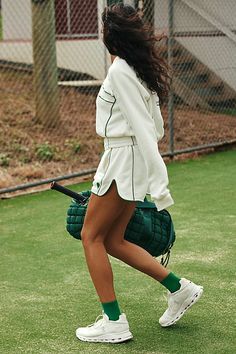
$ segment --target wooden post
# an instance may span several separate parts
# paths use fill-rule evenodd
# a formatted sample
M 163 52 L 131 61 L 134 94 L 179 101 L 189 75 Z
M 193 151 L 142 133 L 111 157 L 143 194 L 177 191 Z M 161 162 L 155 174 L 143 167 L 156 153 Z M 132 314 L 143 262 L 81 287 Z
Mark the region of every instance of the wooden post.
M 58 79 L 56 54 L 55 23 L 54 0 L 32 0 L 32 25 L 33 47 L 34 75 L 35 94 L 36 106 L 36 120 L 42 122 L 48 127 L 55 127 L 59 120 L 59 102 Z

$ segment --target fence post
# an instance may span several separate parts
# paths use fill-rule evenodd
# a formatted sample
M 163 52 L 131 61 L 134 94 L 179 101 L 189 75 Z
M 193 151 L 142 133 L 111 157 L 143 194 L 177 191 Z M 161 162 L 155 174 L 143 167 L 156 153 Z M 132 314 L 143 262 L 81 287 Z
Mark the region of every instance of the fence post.
M 36 120 L 42 122 L 48 127 L 54 127 L 59 120 L 59 102 L 58 79 L 56 53 L 55 28 L 55 23 L 54 0 L 32 0 L 32 27 L 33 49 L 34 73 L 35 96 L 36 106 Z
M 174 155 L 174 102 L 173 81 L 173 77 L 172 77 L 174 73 L 173 70 L 173 52 L 174 30 L 174 0 L 169 0 L 168 3 L 168 27 L 169 31 L 168 38 L 168 65 L 170 69 L 171 75 L 171 82 L 168 100 L 168 112 L 169 134 L 169 142 L 170 156 L 173 157 Z
M 148 22 L 152 27 L 154 30 L 155 17 L 154 19 L 155 7 L 154 0 L 143 0 L 144 18 L 144 20 Z

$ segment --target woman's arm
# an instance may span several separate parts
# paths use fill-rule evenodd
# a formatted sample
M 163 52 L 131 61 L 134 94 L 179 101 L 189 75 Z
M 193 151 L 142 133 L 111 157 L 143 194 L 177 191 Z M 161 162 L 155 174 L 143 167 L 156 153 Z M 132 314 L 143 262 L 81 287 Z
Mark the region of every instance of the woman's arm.
M 169 190 L 167 187 L 169 182 L 165 164 L 159 152 L 157 142 L 157 134 L 154 121 L 148 110 L 147 96 L 145 97 L 148 93 L 138 80 L 136 74 L 128 65 L 125 61 L 119 62 L 120 63 L 115 62 L 109 70 L 109 76 L 112 88 L 117 100 L 117 102 L 122 113 L 129 123 L 133 130 L 140 150 L 144 159 L 147 169 L 151 196 L 159 211 L 170 206 L 174 203 Z

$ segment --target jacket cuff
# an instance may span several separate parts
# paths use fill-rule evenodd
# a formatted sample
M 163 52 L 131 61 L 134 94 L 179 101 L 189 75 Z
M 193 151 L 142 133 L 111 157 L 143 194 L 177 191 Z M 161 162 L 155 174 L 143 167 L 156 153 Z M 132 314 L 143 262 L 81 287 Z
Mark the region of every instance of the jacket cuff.
M 172 198 L 170 194 L 167 195 L 163 198 L 162 199 L 158 199 L 158 200 L 154 198 L 155 199 L 153 199 L 156 206 L 158 210 L 159 211 L 160 211 L 169 207 L 174 204 L 174 200 Z

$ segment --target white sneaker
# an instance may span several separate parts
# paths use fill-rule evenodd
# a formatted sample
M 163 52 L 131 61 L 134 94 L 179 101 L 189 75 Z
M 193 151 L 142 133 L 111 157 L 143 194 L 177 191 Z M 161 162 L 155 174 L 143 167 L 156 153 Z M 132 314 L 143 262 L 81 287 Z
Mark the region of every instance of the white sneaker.
M 133 338 L 132 334 L 129 329 L 129 325 L 125 314 L 121 314 L 118 321 L 111 321 L 106 314 L 103 314 L 101 319 L 99 321 L 98 319 L 100 316 L 96 319 L 95 323 L 90 325 L 86 327 L 78 328 L 76 331 L 76 337 L 82 341 L 93 342 L 97 342 L 118 343 L 123 342 L 129 340 Z
M 203 292 L 203 287 L 195 284 L 188 280 L 184 278 L 180 279 L 181 288 L 173 293 L 168 293 L 168 308 L 160 318 L 159 321 L 160 325 L 163 327 L 171 326 L 177 322 L 191 306 L 197 302 L 201 296 Z

